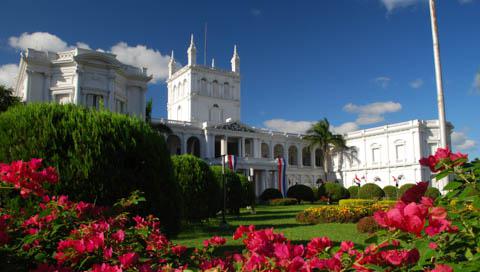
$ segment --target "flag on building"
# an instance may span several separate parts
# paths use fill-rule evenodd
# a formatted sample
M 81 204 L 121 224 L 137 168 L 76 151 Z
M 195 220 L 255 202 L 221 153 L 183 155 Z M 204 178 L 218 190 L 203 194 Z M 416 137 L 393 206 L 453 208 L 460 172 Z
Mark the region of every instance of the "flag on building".
M 234 155 L 227 155 L 227 164 L 228 168 L 234 172 L 236 171 L 237 163 L 237 157 Z
M 279 157 L 278 159 L 277 157 L 278 175 L 278 188 L 281 192 L 284 198 L 285 197 L 286 197 L 287 190 L 286 177 L 286 163 L 284 158 L 283 157 Z
M 360 186 L 361 180 L 357 175 L 355 175 L 354 182 L 359 186 Z

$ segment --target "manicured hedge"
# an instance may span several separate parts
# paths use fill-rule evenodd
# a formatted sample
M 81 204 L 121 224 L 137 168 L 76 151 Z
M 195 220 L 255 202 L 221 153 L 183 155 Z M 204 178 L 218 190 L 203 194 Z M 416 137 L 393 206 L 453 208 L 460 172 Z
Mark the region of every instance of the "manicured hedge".
M 276 199 L 272 199 L 268 201 L 268 204 L 274 206 L 283 206 L 294 205 L 298 203 L 297 199 L 293 198 L 278 198 Z
M 254 183 L 248 180 L 248 179 L 245 175 L 241 174 L 237 174 L 240 180 L 242 188 L 242 207 L 251 206 L 255 201 L 255 190 Z
M 360 188 L 358 192 L 358 198 L 363 199 L 370 199 L 377 200 L 383 198 L 385 194 L 383 190 L 376 184 L 372 183 L 368 183 L 360 187 Z
M 399 188 L 398 193 L 398 197 L 401 198 L 406 191 L 415 185 L 415 184 L 408 183 L 403 185 Z
M 329 198 L 331 202 L 337 202 L 341 199 L 345 199 L 350 197 L 349 191 L 346 189 L 341 185 L 337 183 L 329 182 L 322 184 L 319 189 L 319 195 L 322 196 Z
M 380 229 L 380 226 L 378 225 L 373 217 L 374 216 L 368 216 L 359 220 L 356 226 L 359 233 L 368 233 L 370 234 L 375 232 Z
M 235 214 L 239 214 L 242 203 L 242 187 L 240 179 L 238 175 L 229 169 L 227 168 L 225 173 L 226 191 L 226 206 L 230 213 Z M 222 209 L 223 201 L 223 191 L 222 170 L 222 166 L 212 166 L 211 168 L 215 182 L 219 185 L 219 193 L 215 195 L 211 195 L 211 197 L 217 204 L 217 212 Z
M 211 171 L 209 165 L 202 160 L 192 155 L 180 155 L 178 156 L 172 156 L 175 179 L 179 186 L 181 194 L 183 206 L 183 217 L 189 221 L 196 221 L 208 218 L 211 213 L 209 211 L 217 207 L 210 207 L 213 203 L 209 203 L 210 193 L 219 190 L 218 184 L 213 181 Z
M 385 194 L 385 199 L 392 200 L 396 200 L 398 197 L 398 190 L 395 186 L 389 185 L 388 185 L 384 187 L 383 190 Z
M 358 197 L 358 194 L 359 186 L 355 185 L 354 186 L 350 186 L 348 189 L 350 197 L 354 199 Z
M 55 167 L 59 170 L 61 180 L 52 191 L 57 194 L 67 194 L 74 200 L 85 200 L 102 205 L 110 205 L 120 198 L 128 196 L 130 192 L 137 189 L 144 192 L 147 202 L 143 205 L 141 213 L 153 213 L 160 217 L 161 222 L 167 233 L 176 232 L 179 228 L 181 204 L 177 184 L 173 178 L 172 163 L 163 137 L 151 129 L 149 125 L 138 119 L 105 111 L 98 111 L 72 105 L 44 104 L 29 104 L 31 105 L 13 107 L 0 115 L 0 162 L 10 162 L 16 160 L 28 160 L 32 158 L 43 158 L 46 165 Z
M 273 199 L 283 198 L 283 196 L 281 192 L 278 189 L 274 188 L 268 188 L 264 190 L 260 196 L 260 200 L 265 202 L 270 200 Z
M 308 186 L 301 184 L 297 184 L 295 185 L 290 187 L 287 192 L 287 197 L 289 198 L 293 198 L 297 199 L 298 203 L 301 203 L 301 201 L 307 201 L 312 202 L 314 201 L 314 197 L 313 190 Z
M 435 199 L 442 195 L 441 194 L 439 190 L 437 188 L 433 187 L 429 187 L 425 193 L 425 196 L 429 197 L 433 199 Z

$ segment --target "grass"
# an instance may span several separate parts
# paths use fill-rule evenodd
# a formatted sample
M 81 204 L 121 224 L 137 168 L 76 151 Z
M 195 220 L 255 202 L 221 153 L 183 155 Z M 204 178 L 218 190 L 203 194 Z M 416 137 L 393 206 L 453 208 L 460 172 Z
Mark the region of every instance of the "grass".
M 277 232 L 281 232 L 294 243 L 307 243 L 311 238 L 323 236 L 328 236 L 332 241 L 339 242 L 345 240 L 350 240 L 357 244 L 363 244 L 364 239 L 368 236 L 357 232 L 355 224 L 347 223 L 345 224 L 335 223 L 312 225 L 308 225 L 296 222 L 295 217 L 298 212 L 303 210 L 308 207 L 319 206 L 314 204 L 308 204 L 304 205 L 280 206 L 262 206 L 256 207 L 256 214 L 251 214 L 249 210 L 242 209 L 240 216 L 227 216 L 228 228 L 223 229 L 219 227 L 220 223 L 220 218 L 216 219 L 210 219 L 208 222 L 186 225 L 177 237 L 171 240 L 175 243 L 190 247 L 201 247 L 204 240 L 216 235 L 227 238 L 227 243 L 225 247 L 228 250 L 236 250 L 240 249 L 242 244 L 241 240 L 233 241 L 232 236 L 236 228 L 240 225 L 255 225 L 257 229 L 273 227 Z

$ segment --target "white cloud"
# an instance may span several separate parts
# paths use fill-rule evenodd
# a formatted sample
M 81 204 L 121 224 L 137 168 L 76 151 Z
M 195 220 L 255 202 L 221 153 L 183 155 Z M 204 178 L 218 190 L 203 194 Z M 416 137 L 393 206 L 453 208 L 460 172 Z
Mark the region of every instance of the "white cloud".
M 359 125 L 367 125 L 377 123 L 384 121 L 384 117 L 379 115 L 361 115 L 356 119 L 355 123 Z
M 343 108 L 343 110 L 350 113 L 354 113 L 358 115 L 355 123 L 358 125 L 365 125 L 374 124 L 383 121 L 384 119 L 383 115 L 387 113 L 391 113 L 401 111 L 402 107 L 400 103 L 389 101 L 386 102 L 378 102 L 362 105 L 356 105 L 352 103 L 346 104 Z
M 119 42 L 119 43 L 111 47 L 111 52 L 116 55 L 118 60 L 127 64 L 133 65 L 139 67 L 146 67 L 148 70 L 148 72 L 153 74 L 153 78 L 152 83 L 156 83 L 160 80 L 166 79 L 168 75 L 168 64 L 170 57 L 166 55 L 162 55 L 159 51 L 147 47 L 143 45 L 130 46 L 124 42 Z
M 403 8 L 415 5 L 420 2 L 424 1 L 426 0 L 380 0 L 380 2 L 384 5 L 388 12 L 392 12 L 394 10 L 398 8 Z
M 411 88 L 417 89 L 423 86 L 424 83 L 422 79 L 421 78 L 417 78 L 419 79 L 416 79 L 410 82 L 409 84 Z
M 343 134 L 354 131 L 359 129 L 358 125 L 354 122 L 347 122 L 337 126 L 332 126 L 332 128 L 331 129 L 333 133 L 342 134 Z
M 9 38 L 9 45 L 16 49 L 24 50 L 28 48 L 32 48 L 37 50 L 46 51 L 51 51 L 56 52 L 69 50 L 75 47 L 90 49 L 89 45 L 83 42 L 77 42 L 76 46 L 70 45 L 66 42 L 57 36 L 47 32 L 40 32 L 28 33 L 26 32 L 17 37 L 13 36 Z
M 0 84 L 8 87 L 12 87 L 14 86 L 18 71 L 19 68 L 17 64 L 6 64 L 1 66 L 0 67 Z
M 456 150 L 464 152 L 470 152 L 476 150 L 477 146 L 477 142 L 467 137 L 466 133 L 462 132 L 458 132 L 454 131 L 451 135 L 451 138 L 453 149 Z
M 304 133 L 315 123 L 311 121 L 294 121 L 282 119 L 270 119 L 272 120 L 267 120 L 263 123 L 268 129 L 272 129 L 272 130 L 285 132 L 296 133 Z
M 388 87 L 391 80 L 391 78 L 390 77 L 382 76 L 380 77 L 378 77 L 373 80 L 376 84 L 385 89 L 386 88 Z

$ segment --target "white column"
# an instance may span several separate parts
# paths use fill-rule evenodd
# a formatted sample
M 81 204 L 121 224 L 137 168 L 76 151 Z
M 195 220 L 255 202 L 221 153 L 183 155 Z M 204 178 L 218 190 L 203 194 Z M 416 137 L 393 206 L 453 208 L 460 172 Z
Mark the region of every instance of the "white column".
M 228 155 L 228 138 L 229 137 L 225 136 L 221 139 L 221 155 Z
M 80 105 L 82 104 L 81 95 L 81 79 L 83 74 L 83 70 L 81 66 L 79 65 L 78 64 L 76 71 L 75 89 L 74 92 L 73 103 L 76 105 Z
M 245 148 L 246 148 L 245 142 L 245 138 L 243 136 L 241 139 L 241 152 L 239 152 L 241 157 L 245 157 L 246 156 L 246 152 Z
M 27 75 L 26 79 L 26 83 L 24 97 L 24 101 L 28 102 L 26 103 L 30 102 L 30 98 L 32 90 L 32 83 L 31 85 L 32 80 L 32 76 L 34 72 L 32 70 L 28 69 L 26 71 Z
M 182 134 L 181 142 L 182 140 L 181 149 L 181 154 L 186 154 L 187 152 L 187 144 L 188 136 L 184 134 Z
M 45 72 L 44 75 L 44 84 L 42 100 L 45 102 L 50 102 L 51 100 L 50 90 L 51 78 L 51 73 L 49 72 Z
M 204 157 L 207 158 L 213 158 L 215 154 L 214 150 L 215 146 L 215 135 L 210 134 L 205 131 L 205 148 Z
M 272 141 L 270 141 L 270 146 L 269 144 L 270 148 L 270 158 L 275 159 L 274 154 L 274 142 Z
M 309 147 L 310 149 L 311 165 L 312 168 L 316 168 L 315 159 L 315 148 L 313 147 Z
M 256 158 L 261 158 L 261 144 L 260 139 L 256 138 L 254 138 L 253 141 L 253 157 Z
M 283 143 L 284 156 L 285 162 L 287 165 L 288 167 L 289 163 L 288 165 L 289 159 L 288 149 L 288 145 L 286 142 L 284 145 Z
M 115 72 L 111 71 L 109 71 L 108 80 L 109 80 L 108 87 L 108 103 L 105 103 L 105 108 L 106 108 L 113 112 L 115 111 L 115 98 L 114 94 L 115 88 Z
M 297 148 L 297 164 L 299 168 L 303 168 L 303 148 L 301 148 L 301 146 L 297 144 L 296 146 Z

